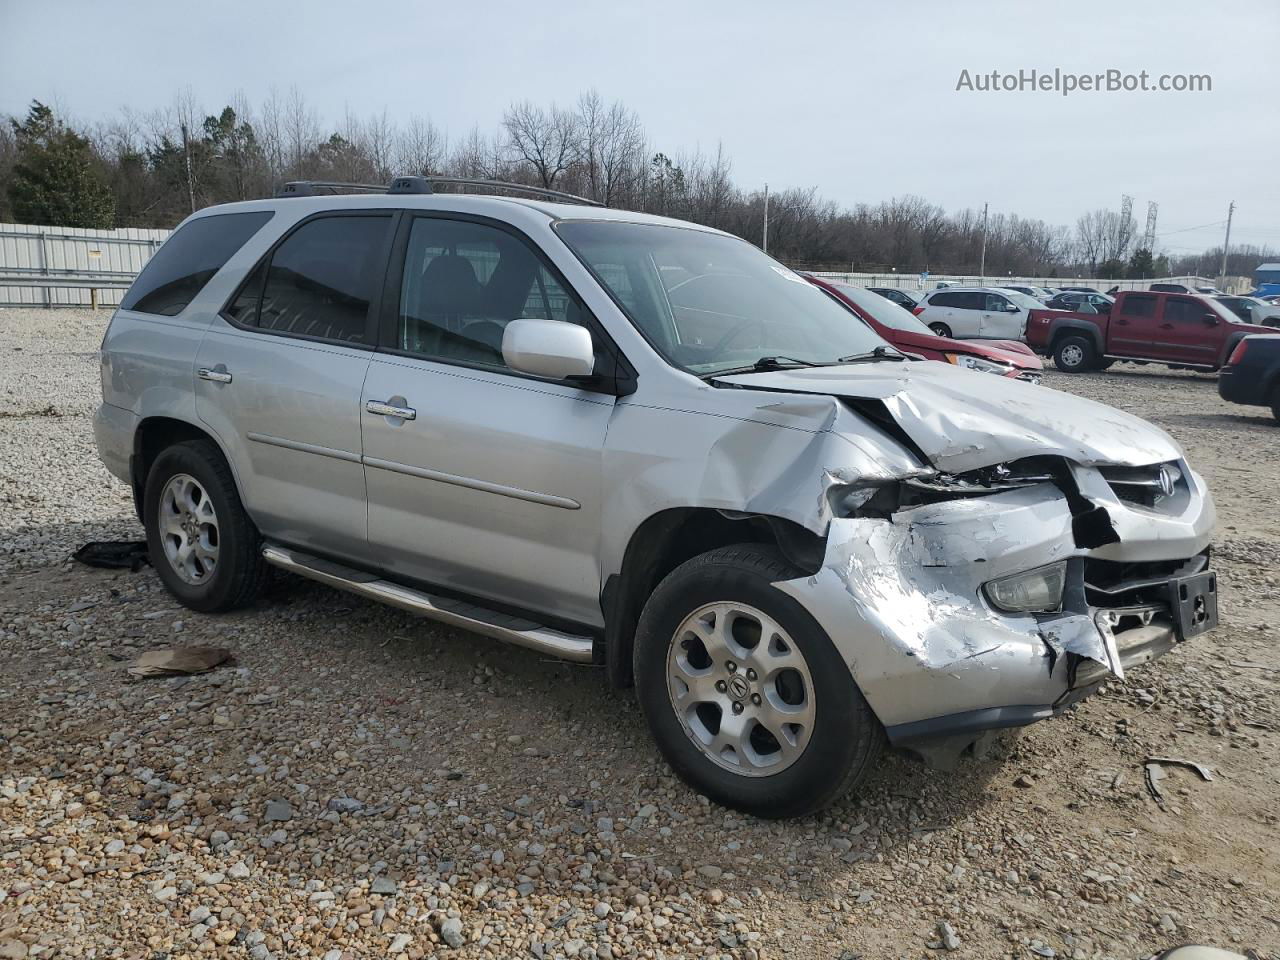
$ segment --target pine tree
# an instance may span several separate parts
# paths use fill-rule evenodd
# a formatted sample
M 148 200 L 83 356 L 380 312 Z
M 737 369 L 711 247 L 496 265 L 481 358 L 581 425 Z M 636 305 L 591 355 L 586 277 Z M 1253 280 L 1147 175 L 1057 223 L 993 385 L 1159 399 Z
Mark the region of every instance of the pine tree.
M 62 123 L 48 106 L 34 100 L 24 121 L 10 120 L 17 146 L 17 158 L 7 192 L 11 211 L 17 222 L 83 228 L 109 228 L 114 226 L 115 203 L 89 141 Z

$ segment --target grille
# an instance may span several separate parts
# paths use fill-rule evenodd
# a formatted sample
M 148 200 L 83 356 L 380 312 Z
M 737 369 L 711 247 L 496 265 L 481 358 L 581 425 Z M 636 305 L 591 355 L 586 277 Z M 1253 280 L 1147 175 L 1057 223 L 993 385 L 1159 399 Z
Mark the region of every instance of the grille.
M 1174 501 L 1187 492 L 1187 482 L 1182 470 L 1176 463 L 1171 462 L 1138 467 L 1116 466 L 1101 467 L 1100 471 L 1118 498 L 1125 502 L 1150 509 L 1165 506 L 1167 502 Z

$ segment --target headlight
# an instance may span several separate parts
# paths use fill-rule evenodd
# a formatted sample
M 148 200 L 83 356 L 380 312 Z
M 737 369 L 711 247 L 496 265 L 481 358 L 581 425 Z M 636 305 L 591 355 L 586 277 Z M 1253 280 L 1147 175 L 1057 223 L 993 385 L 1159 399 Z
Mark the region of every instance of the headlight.
M 994 606 L 1006 612 L 1029 613 L 1039 613 L 1056 611 L 1060 608 L 1066 577 L 1066 560 L 1054 564 L 989 582 L 984 587 L 987 597 Z
M 1004 375 L 1009 372 L 1009 366 L 977 357 L 972 355 L 948 353 L 946 357 L 948 362 L 963 368 L 976 371 Z

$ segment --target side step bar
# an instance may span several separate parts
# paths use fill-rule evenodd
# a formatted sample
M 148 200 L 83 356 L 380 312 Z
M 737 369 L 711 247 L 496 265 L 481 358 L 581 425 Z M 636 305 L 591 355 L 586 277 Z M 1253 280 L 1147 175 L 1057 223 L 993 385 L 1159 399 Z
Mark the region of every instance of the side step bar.
M 591 637 L 570 635 L 528 620 L 500 613 L 450 598 L 436 596 L 383 579 L 361 571 L 280 546 L 268 544 L 263 547 L 263 560 L 281 569 L 457 627 L 574 662 L 588 663 L 592 662 L 593 642 Z

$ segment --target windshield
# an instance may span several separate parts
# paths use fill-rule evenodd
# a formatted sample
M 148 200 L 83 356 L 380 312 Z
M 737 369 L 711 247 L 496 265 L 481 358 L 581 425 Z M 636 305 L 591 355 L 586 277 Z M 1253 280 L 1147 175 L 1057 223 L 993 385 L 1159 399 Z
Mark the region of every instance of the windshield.
M 1006 288 L 999 291 L 1019 306 L 1025 309 L 1041 309 L 1045 306 L 1039 301 L 1023 293 Z
M 907 309 L 869 290 L 844 284 L 832 284 L 844 296 L 879 323 L 896 330 L 923 334 L 934 336 L 933 332 L 921 321 Z
M 701 376 L 751 366 L 760 358 L 775 356 L 808 363 L 833 362 L 843 357 L 866 353 L 887 344 L 863 323 L 852 322 L 847 310 L 818 289 L 744 240 L 683 227 L 613 221 L 561 221 L 555 227 L 570 249 L 586 264 L 646 338 L 670 363 Z

